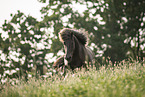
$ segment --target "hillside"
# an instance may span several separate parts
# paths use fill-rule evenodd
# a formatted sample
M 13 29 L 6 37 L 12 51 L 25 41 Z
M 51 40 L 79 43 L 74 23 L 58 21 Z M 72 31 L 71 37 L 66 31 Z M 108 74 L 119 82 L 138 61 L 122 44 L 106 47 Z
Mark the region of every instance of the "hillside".
M 83 70 L 79 71 L 76 71 L 76 73 L 67 73 L 66 77 L 65 78 L 61 78 L 56 75 L 52 76 L 52 78 L 46 79 L 44 80 L 40 79 L 38 80 L 34 78 L 30 79 L 27 83 L 23 82 L 19 83 L 19 84 L 14 86 L 10 86 L 3 90 L 0 94 L 1 97 L 75 97 L 73 96 L 80 97 L 145 97 L 145 65 L 141 66 L 143 65 L 135 62 L 131 63 L 126 62 L 121 64 L 124 64 L 120 66 L 117 66 L 114 68 L 109 67 L 105 69 L 105 67 L 101 67 L 100 70 L 91 69 L 88 71 Z

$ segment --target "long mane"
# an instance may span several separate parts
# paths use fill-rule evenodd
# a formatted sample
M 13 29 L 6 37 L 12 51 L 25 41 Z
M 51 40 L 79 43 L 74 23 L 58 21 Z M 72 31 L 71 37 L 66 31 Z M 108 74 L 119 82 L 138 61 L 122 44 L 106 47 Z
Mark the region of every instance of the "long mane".
M 85 34 L 83 33 L 81 33 L 72 29 L 66 28 L 62 29 L 59 33 L 59 38 L 61 42 L 63 42 L 71 37 L 71 35 L 75 35 L 75 36 L 79 41 L 81 44 L 85 45 L 87 42 L 87 38 Z

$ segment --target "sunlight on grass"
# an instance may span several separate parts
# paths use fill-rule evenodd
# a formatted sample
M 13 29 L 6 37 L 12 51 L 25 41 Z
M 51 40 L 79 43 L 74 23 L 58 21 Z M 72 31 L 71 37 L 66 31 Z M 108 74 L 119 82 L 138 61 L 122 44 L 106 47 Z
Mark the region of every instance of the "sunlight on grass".
M 145 96 L 145 65 L 142 66 L 140 63 L 129 63 L 125 62 L 127 63 L 123 63 L 123 66 L 117 66 L 114 68 L 110 67 L 106 68 L 107 67 L 101 67 L 100 70 L 91 69 L 87 71 L 83 70 L 79 71 L 75 71 L 75 73 L 68 72 L 64 79 L 62 76 L 61 78 L 57 75 L 52 76 L 52 78 L 41 80 L 43 79 L 37 79 L 33 78 L 26 83 L 22 81 L 18 84 L 14 86 L 8 86 L 0 93 L 0 97 L 53 97 L 64 97 L 64 96 L 68 97 L 72 96 L 87 97 L 126 97 L 141 97 Z

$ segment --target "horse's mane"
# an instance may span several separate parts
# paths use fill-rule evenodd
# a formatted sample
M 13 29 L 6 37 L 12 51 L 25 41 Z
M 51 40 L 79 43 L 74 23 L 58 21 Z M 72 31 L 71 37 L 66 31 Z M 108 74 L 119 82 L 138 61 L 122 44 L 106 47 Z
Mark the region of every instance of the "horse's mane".
M 71 36 L 71 35 L 75 35 L 75 37 L 79 40 L 80 44 L 81 42 L 84 46 L 87 42 L 87 38 L 85 34 L 83 33 L 81 33 L 72 29 L 66 28 L 62 29 L 59 33 L 59 37 L 61 42 L 62 42 L 72 37 Z

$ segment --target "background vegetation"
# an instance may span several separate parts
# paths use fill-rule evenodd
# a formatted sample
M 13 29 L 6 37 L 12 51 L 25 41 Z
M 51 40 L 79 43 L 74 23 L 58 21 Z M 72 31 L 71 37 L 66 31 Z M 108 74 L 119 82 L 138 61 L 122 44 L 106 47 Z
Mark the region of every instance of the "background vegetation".
M 12 83 L 16 83 L 18 78 L 27 80 L 34 76 L 38 79 L 40 76 L 47 77 L 51 77 L 54 71 L 51 67 L 56 58 L 57 58 L 61 55 L 63 51 L 63 47 L 58 38 L 58 33 L 62 28 L 66 27 L 88 32 L 88 46 L 90 46 L 95 54 L 95 61 L 97 66 L 104 65 L 108 65 L 110 61 L 114 64 L 119 64 L 120 61 L 125 60 L 132 59 L 144 63 L 145 51 L 145 1 L 143 0 L 108 0 L 39 0 L 40 3 L 47 3 L 48 5 L 40 10 L 42 14 L 42 21 L 38 21 L 35 17 L 30 16 L 26 16 L 23 12 L 19 11 L 15 14 L 11 14 L 11 20 L 6 20 L 0 28 L 3 32 L 0 32 L 0 79 L 1 85 L 8 81 Z

